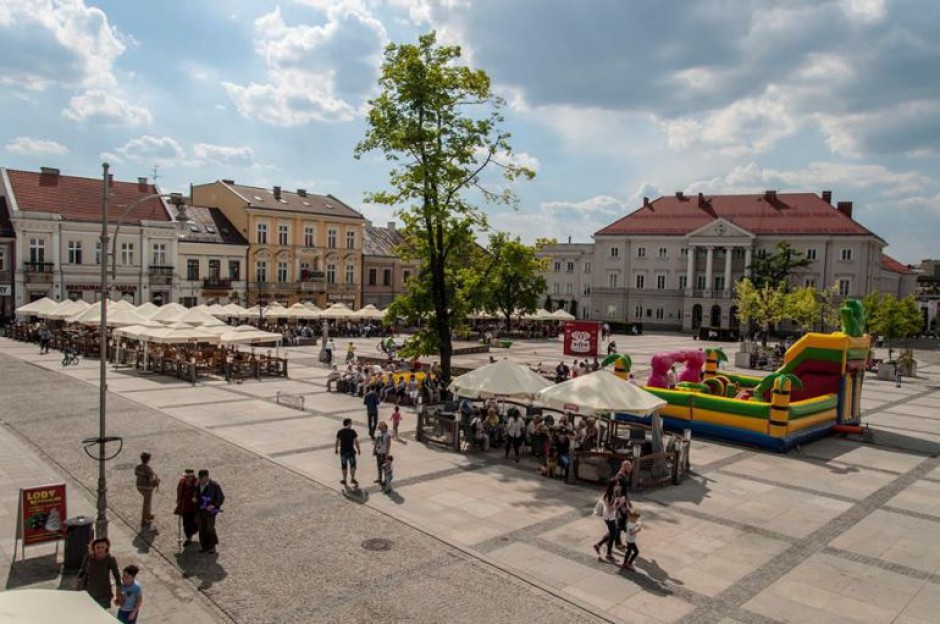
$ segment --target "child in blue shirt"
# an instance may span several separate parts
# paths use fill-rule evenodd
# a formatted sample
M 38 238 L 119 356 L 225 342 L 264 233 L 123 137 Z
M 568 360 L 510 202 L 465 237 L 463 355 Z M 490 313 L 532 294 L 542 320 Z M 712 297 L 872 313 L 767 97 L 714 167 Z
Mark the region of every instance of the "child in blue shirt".
M 136 624 L 140 608 L 143 602 L 142 588 L 135 578 L 139 572 L 139 567 L 135 565 L 129 565 L 124 568 L 121 578 L 123 601 L 119 608 L 117 621 L 127 624 Z

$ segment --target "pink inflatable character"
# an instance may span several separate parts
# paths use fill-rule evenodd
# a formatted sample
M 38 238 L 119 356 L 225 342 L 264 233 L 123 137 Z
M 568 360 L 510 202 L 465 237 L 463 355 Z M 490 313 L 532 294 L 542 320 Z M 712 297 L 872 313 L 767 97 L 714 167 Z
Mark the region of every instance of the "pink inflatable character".
M 646 385 L 651 387 L 668 388 L 667 378 L 667 374 L 673 362 L 671 357 L 672 353 L 661 353 L 653 356 L 651 360 L 651 366 L 652 370 Z
M 702 379 L 702 372 L 706 359 L 706 354 L 701 350 L 684 350 L 682 353 L 684 357 L 685 366 L 681 372 L 678 379 L 682 382 L 701 383 Z
M 655 354 L 651 360 L 651 374 L 646 385 L 651 387 L 668 388 L 668 373 L 673 364 L 683 361 L 685 365 L 678 377 L 678 382 L 685 382 L 700 383 L 702 379 L 702 372 L 706 359 L 706 354 L 701 350 L 692 350 L 688 349 L 678 351 Z

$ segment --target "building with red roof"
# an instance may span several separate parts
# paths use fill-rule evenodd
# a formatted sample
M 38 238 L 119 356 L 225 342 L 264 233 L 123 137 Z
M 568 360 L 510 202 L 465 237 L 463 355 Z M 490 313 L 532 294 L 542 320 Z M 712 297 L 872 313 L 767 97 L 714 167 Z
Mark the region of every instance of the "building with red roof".
M 916 281 L 914 273 L 881 251 L 888 243 L 853 218 L 853 202 L 832 203 L 832 193 L 781 193 L 771 190 L 760 193 L 730 195 L 678 194 L 643 201 L 643 205 L 594 234 L 593 256 L 581 263 L 590 271 L 590 287 L 568 300 L 577 302 L 581 317 L 669 329 L 701 331 L 704 327 L 735 334 L 740 330 L 733 294 L 734 283 L 746 275 L 755 255 L 770 253 L 784 240 L 810 260 L 810 266 L 794 271 L 790 278 L 796 285 L 812 285 L 821 289 L 837 288 L 842 297 L 862 297 L 873 289 L 905 296 L 913 291 Z M 572 292 L 564 284 L 554 285 L 565 278 L 548 272 L 549 292 Z
M 104 182 L 100 179 L 62 175 L 58 169 L 43 167 L 39 172 L 0 168 L 0 197 L 4 200 L 15 236 L 18 259 L 14 273 L 15 307 L 43 297 L 61 301 L 67 298 L 95 301 L 99 298 L 100 264 L 101 260 L 100 237 Z M 116 243 L 115 274 L 110 295 L 123 297 L 138 304 L 145 301 L 166 302 L 176 299 L 178 243 L 169 208 L 155 185 L 142 178 L 133 183 L 113 179 L 109 181 L 111 240 Z

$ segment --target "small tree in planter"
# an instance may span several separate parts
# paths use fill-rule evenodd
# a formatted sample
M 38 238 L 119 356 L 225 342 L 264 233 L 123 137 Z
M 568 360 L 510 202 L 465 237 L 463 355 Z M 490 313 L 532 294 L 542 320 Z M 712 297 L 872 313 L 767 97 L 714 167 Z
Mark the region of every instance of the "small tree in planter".
M 889 352 L 888 357 L 888 363 L 895 363 L 893 356 L 894 341 L 899 338 L 908 338 L 920 332 L 922 325 L 922 315 L 919 309 L 915 298 L 911 295 L 902 299 L 890 294 L 881 294 L 874 292 L 865 297 L 864 303 L 867 314 L 869 331 L 873 334 L 882 335 L 887 339 Z
M 758 289 L 749 279 L 743 278 L 736 283 L 735 293 L 738 318 L 743 322 L 748 323 L 749 328 L 759 320 L 760 326 L 765 330 L 763 343 L 766 344 L 766 338 L 770 325 L 777 323 L 786 318 L 786 288 L 782 283 L 776 286 L 766 285 Z

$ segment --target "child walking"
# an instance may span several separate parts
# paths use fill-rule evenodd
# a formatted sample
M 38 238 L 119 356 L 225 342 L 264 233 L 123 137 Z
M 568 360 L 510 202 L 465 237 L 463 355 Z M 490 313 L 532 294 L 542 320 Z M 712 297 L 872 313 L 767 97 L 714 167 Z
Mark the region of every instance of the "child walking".
M 402 416 L 398 405 L 395 405 L 393 412 L 390 418 L 392 423 L 393 433 L 394 438 L 398 440 L 399 434 L 399 425 L 402 419 Z
M 642 529 L 639 510 L 632 507 L 628 513 L 628 519 L 626 528 L 627 534 L 627 546 L 623 563 L 620 569 L 632 571 L 635 570 L 633 563 L 638 556 L 639 552 L 636 542 L 637 540 L 637 535 Z
M 383 493 L 388 494 L 392 492 L 393 472 L 393 465 L 394 457 L 390 455 L 385 456 L 384 469 L 385 477 L 383 487 Z
M 119 606 L 117 621 L 127 624 L 136 624 L 140 608 L 143 602 L 142 588 L 136 578 L 139 571 L 139 567 L 135 565 L 128 565 L 123 570 L 121 578 L 121 586 L 123 598 L 123 603 Z

